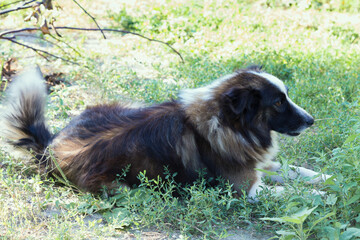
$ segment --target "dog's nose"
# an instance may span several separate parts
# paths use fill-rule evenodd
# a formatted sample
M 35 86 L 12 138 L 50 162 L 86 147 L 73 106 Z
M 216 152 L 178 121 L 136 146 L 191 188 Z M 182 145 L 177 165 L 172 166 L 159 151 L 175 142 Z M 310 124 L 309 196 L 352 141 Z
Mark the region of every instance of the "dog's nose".
M 313 117 L 309 117 L 306 121 L 306 123 L 309 127 L 310 126 L 314 124 L 314 118 Z

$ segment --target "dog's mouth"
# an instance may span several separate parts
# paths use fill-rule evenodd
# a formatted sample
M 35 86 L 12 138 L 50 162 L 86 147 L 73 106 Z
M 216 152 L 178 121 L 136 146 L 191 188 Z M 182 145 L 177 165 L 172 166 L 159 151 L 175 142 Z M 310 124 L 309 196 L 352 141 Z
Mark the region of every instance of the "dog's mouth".
M 286 135 L 292 136 L 296 136 L 300 135 L 300 132 L 287 132 Z

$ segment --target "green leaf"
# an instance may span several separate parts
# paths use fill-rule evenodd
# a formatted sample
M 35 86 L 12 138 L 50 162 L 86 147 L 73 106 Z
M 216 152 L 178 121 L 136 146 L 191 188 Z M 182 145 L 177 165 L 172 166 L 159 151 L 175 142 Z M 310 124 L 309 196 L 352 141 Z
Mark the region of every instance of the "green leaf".
M 340 240 L 347 240 L 354 239 L 354 237 L 360 237 L 360 229 L 358 228 L 348 228 L 347 230 L 340 235 Z
M 344 145 L 348 143 L 353 142 L 356 138 L 360 136 L 360 134 L 354 134 L 352 135 L 351 135 L 345 140 Z
M 261 218 L 261 220 L 267 220 L 272 221 L 286 223 L 284 222 L 291 223 L 300 224 L 304 222 L 306 219 L 312 212 L 314 210 L 318 207 L 316 206 L 313 208 L 309 209 L 305 208 L 290 216 L 286 216 L 278 218 Z
M 292 231 L 278 230 L 280 231 L 276 231 L 277 234 L 285 236 L 296 236 L 296 233 Z
M 279 239 L 286 240 L 292 240 L 297 237 L 297 234 L 295 232 L 291 231 L 280 230 L 275 232 L 280 235 L 281 235 L 281 238 Z
M 335 215 L 335 212 L 331 212 L 329 213 L 317 220 L 313 222 L 312 222 L 310 230 L 311 232 L 311 228 L 312 229 L 319 223 L 325 219 L 333 215 Z
M 288 203 L 285 209 L 285 211 L 288 211 L 292 208 L 299 205 L 301 203 L 297 202 L 291 202 L 289 203 Z
M 122 229 L 129 226 L 131 222 L 130 215 L 129 211 L 124 208 L 116 208 L 106 212 L 103 215 L 103 216 L 107 222 L 113 224 L 115 228 Z
M 280 218 L 282 219 L 286 222 L 290 223 L 301 224 L 303 222 L 301 218 L 295 217 L 289 216 L 291 217 L 285 216 Z
M 277 172 L 269 171 L 263 169 L 255 168 L 255 170 L 265 173 L 269 176 L 278 175 L 278 173 Z
M 337 198 L 335 194 L 330 194 L 326 199 L 326 203 L 327 205 L 331 205 L 331 206 L 335 205 L 338 198 Z
M 229 210 L 231 206 L 231 204 L 235 202 L 235 203 L 240 201 L 237 199 L 231 199 L 231 200 L 227 202 L 226 209 L 227 210 Z
M 316 206 L 310 209 L 305 208 L 296 213 L 291 216 L 293 218 L 297 218 L 301 220 L 301 222 L 304 222 L 307 217 L 318 207 Z
M 345 206 L 349 205 L 355 202 L 360 199 L 360 195 L 355 195 L 349 199 L 346 203 Z
M 329 178 L 325 180 L 327 181 L 324 182 L 324 185 L 335 185 L 334 179 L 337 177 L 334 175 Z
M 360 223 L 360 213 L 355 219 L 356 222 L 359 223 Z
M 270 218 L 266 217 L 264 218 L 260 218 L 260 220 L 274 221 L 277 222 L 285 223 L 286 221 L 282 219 L 284 218 Z

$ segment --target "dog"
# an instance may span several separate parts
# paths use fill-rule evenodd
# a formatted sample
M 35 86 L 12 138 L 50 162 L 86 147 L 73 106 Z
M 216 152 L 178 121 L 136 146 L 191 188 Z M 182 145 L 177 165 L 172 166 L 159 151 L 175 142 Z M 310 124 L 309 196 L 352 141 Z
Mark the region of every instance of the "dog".
M 180 91 L 177 99 L 150 106 L 135 107 L 118 103 L 100 105 L 89 107 L 78 116 L 72 119 L 66 127 L 56 134 L 52 134 L 46 125 L 44 114 L 46 102 L 46 90 L 40 70 L 36 69 L 23 73 L 11 85 L 8 94 L 7 107 L 2 116 L 6 132 L 5 136 L 13 145 L 32 152 L 37 160 L 47 171 L 59 174 L 59 169 L 73 183 L 82 190 L 97 193 L 104 187 L 116 188 L 115 179 L 129 166 L 127 174 L 122 180 L 124 185 L 129 186 L 139 184 L 138 173 L 145 171 L 148 178 L 164 177 L 164 165 L 172 173 L 176 173 L 175 181 L 183 184 L 192 183 L 198 178 L 199 171 L 205 170 L 207 178 L 221 177 L 230 182 L 238 193 L 246 191 L 250 199 L 256 199 L 257 194 L 266 187 L 262 180 L 264 174 L 261 169 L 277 172 L 281 171 L 281 164 L 274 160 L 278 149 L 276 133 L 292 136 L 296 136 L 314 124 L 314 118 L 290 99 L 288 95 L 288 89 L 281 80 L 256 66 L 250 66 L 216 80 L 207 86 Z M 321 174 L 299 166 L 290 171 L 289 177 L 311 177 L 313 182 L 327 179 L 329 175 Z M 271 176 L 273 181 L 284 182 L 282 175 Z

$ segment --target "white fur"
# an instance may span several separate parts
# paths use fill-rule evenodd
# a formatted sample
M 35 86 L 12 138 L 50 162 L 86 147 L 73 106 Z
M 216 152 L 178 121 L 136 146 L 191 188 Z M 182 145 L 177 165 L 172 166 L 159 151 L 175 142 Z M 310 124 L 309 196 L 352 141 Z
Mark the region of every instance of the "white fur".
M 259 163 L 258 162 L 257 168 L 261 168 L 268 167 L 269 163 L 273 164 L 273 161 L 277 154 L 279 149 L 278 144 L 277 137 L 277 133 L 273 131 L 271 131 L 271 138 L 272 140 L 271 145 L 267 150 L 263 157 L 264 160 Z
M 324 174 L 320 174 L 320 173 L 303 167 L 299 167 L 291 165 L 288 166 L 291 168 L 289 172 L 290 178 L 293 179 L 299 177 L 299 176 L 305 178 L 310 178 L 309 181 L 309 183 L 313 184 L 318 183 L 322 181 L 325 181 L 332 176 Z
M 268 73 L 262 72 L 259 73 L 259 72 L 250 71 L 250 73 L 254 74 L 266 79 L 274 85 L 278 87 L 285 95 L 287 95 L 287 91 L 285 86 L 283 82 L 281 80 L 274 76 Z
M 42 74 L 39 68 L 32 68 L 25 71 L 21 74 L 17 76 L 11 84 L 9 89 L 7 93 L 8 95 L 7 99 L 6 108 L 0 116 L 2 125 L 0 131 L 4 135 L 11 139 L 18 139 L 23 137 L 21 132 L 17 131 L 14 127 L 17 127 L 18 122 L 16 121 L 8 122 L 7 117 L 18 116 L 22 113 L 20 110 L 24 108 L 23 104 L 28 101 L 32 101 L 35 99 L 43 99 L 43 101 L 39 101 L 38 104 L 44 104 L 39 108 L 44 109 L 46 101 L 46 87 L 43 79 Z M 40 122 L 43 119 L 39 119 Z
M 265 186 L 261 178 L 261 173 L 259 172 L 257 172 L 257 179 L 256 181 L 252 186 L 248 193 L 248 201 L 251 202 L 256 202 L 258 201 L 257 196 L 263 189 Z
M 331 177 L 331 175 L 323 174 L 314 171 L 303 167 L 299 167 L 291 165 L 289 165 L 290 169 L 287 172 L 287 176 L 283 176 L 282 165 L 278 162 L 272 162 L 265 166 L 265 163 L 257 165 L 257 168 L 263 169 L 265 168 L 269 171 L 278 173 L 276 175 L 272 175 L 270 178 L 271 181 L 280 183 L 284 183 L 284 177 L 288 178 L 292 180 L 301 177 L 306 179 L 308 184 L 315 184 L 320 182 L 325 181 Z M 253 185 L 249 191 L 248 196 L 249 202 L 258 202 L 257 194 L 266 189 L 274 191 L 276 195 L 280 195 L 284 193 L 285 188 L 281 186 L 271 186 L 265 185 L 261 179 L 261 177 L 268 175 L 257 170 L 257 181 Z M 311 194 L 324 196 L 325 192 L 314 189 L 311 190 Z M 311 178 L 307 180 L 306 178 Z
M 17 76 L 13 82 L 12 82 L 8 92 L 8 95 L 9 103 L 14 106 L 19 106 L 21 98 L 21 96 L 25 94 L 25 92 L 27 96 L 41 96 L 46 97 L 46 89 L 42 75 L 42 74 L 39 68 L 33 68 L 23 72 L 21 75 Z
M 224 82 L 236 76 L 236 73 L 232 73 L 234 74 L 229 74 L 216 80 L 209 85 L 203 87 L 192 89 L 187 89 L 180 91 L 179 96 L 180 102 L 186 106 L 193 105 L 191 104 L 197 103 L 200 101 L 208 101 L 213 99 L 214 95 L 214 90 L 218 87 Z
M 285 189 L 283 186 L 269 186 L 264 183 L 261 178 L 262 174 L 259 172 L 257 172 L 257 181 L 254 183 L 249 191 L 248 196 L 248 201 L 251 203 L 258 202 L 258 198 L 257 195 L 261 193 L 264 189 L 270 190 L 277 195 L 280 195 L 284 193 Z
M 305 115 L 309 115 L 306 111 L 293 102 L 289 97 L 287 93 L 287 91 L 285 85 L 281 80 L 274 76 L 270 74 L 263 72 L 260 73 L 252 71 L 250 72 L 252 73 L 262 77 L 266 79 L 274 85 L 282 92 L 286 95 L 287 101 L 299 112 Z

